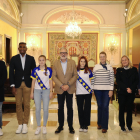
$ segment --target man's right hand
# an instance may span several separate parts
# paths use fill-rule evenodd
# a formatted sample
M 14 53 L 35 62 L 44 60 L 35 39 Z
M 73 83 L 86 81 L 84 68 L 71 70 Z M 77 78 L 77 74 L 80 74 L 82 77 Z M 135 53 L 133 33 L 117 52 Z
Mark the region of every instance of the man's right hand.
M 34 94 L 32 92 L 30 95 L 31 100 L 32 99 L 34 99 Z
M 17 94 L 16 88 L 14 87 L 12 87 L 12 94 L 15 95 Z

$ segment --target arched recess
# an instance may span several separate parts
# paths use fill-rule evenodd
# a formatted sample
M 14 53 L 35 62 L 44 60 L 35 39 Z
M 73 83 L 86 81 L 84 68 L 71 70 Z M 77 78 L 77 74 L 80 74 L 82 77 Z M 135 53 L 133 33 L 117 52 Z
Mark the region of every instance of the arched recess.
M 138 9 L 140 9 L 140 7 L 138 7 L 139 5 L 138 6 L 139 0 L 132 0 L 132 1 L 129 7 L 127 16 L 126 21 L 127 22 L 128 22 L 136 16 L 138 15 L 132 16 L 132 15 L 134 11 L 134 10 L 137 6 Z M 139 11 L 139 12 L 140 12 L 140 11 Z
M 85 12 L 90 14 L 98 19 L 99 23 L 97 24 L 104 24 L 105 22 L 102 16 L 103 15 L 101 15 L 97 12 L 91 9 L 84 7 L 76 6 L 74 7 L 74 11 Z M 44 16 L 42 20 L 42 24 L 47 24 L 48 19 L 57 13 L 64 11 L 64 12 L 71 11 L 73 10 L 73 7 L 71 6 L 65 6 L 67 7 L 63 7 L 57 8 L 49 12 Z
M 13 0 L 1 0 L 0 3 L 0 9 L 9 16 L 18 22 L 20 21 L 19 10 L 15 1 Z

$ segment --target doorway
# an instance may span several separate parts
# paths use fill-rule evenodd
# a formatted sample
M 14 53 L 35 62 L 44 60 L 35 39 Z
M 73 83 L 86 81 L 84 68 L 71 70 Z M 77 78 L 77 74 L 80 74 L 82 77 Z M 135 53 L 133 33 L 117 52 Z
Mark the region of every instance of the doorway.
M 11 46 L 12 37 L 11 37 L 7 35 L 5 35 L 5 61 L 8 66 L 10 63 L 11 56 L 12 52 L 11 54 L 12 51 Z

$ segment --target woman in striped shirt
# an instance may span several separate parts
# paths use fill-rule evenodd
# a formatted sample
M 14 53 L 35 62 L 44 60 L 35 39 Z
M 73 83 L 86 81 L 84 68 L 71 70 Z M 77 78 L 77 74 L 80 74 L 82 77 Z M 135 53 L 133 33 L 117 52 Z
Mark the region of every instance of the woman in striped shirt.
M 96 64 L 93 70 L 93 77 L 94 77 L 91 82 L 92 82 L 94 93 L 95 94 L 98 106 L 98 127 L 96 128 L 101 129 L 102 129 L 102 133 L 106 133 L 108 128 L 109 110 L 109 103 L 110 97 L 111 97 L 113 93 L 114 81 L 114 72 L 112 66 L 108 64 L 106 64 L 106 59 L 107 57 L 105 52 L 101 52 L 99 56 L 100 60 L 100 64 Z

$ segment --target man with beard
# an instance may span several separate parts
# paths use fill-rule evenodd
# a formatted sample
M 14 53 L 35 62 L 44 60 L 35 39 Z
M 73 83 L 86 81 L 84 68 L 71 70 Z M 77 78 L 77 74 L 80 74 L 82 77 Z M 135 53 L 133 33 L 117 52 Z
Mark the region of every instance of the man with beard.
M 31 85 L 32 79 L 30 78 L 31 74 L 31 71 L 36 67 L 36 63 L 35 62 L 34 57 L 31 56 L 26 54 L 27 49 L 26 44 L 27 43 L 21 42 L 20 41 L 18 51 L 19 49 L 19 54 L 12 57 L 10 63 L 9 77 L 11 88 L 12 86 L 12 92 L 15 96 L 16 100 L 16 110 L 18 123 L 19 125 L 17 131 L 16 129 L 16 134 L 22 133 L 25 134 L 28 132 L 27 127 L 28 122 L 29 118 L 30 110 L 30 101 Z M 22 102 L 22 98 L 23 97 L 24 111 L 24 115 L 23 117 Z
M 53 80 L 55 83 L 55 93 L 57 93 L 58 105 L 58 118 L 59 126 L 56 130 L 55 133 L 59 133 L 63 130 L 64 122 L 64 103 L 66 97 L 67 111 L 67 120 L 69 128 L 69 132 L 72 134 L 76 133 L 75 132 L 73 126 L 73 94 L 75 91 L 75 83 L 77 79 L 78 76 L 77 73 L 76 65 L 74 61 L 70 59 L 67 59 L 68 53 L 67 54 L 67 49 L 64 47 L 63 46 L 60 50 L 60 60 L 56 60 L 54 63 L 53 68 L 53 72 L 52 76 Z

